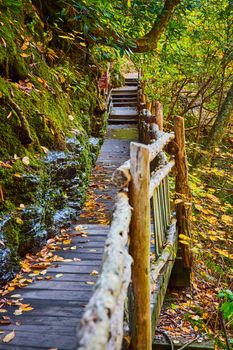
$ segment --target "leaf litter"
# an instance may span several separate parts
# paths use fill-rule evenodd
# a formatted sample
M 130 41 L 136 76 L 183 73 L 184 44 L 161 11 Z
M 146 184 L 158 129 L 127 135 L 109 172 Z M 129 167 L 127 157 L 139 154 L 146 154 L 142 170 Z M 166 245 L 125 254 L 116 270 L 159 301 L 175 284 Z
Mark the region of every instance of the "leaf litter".
M 173 288 L 167 293 L 166 300 L 163 306 L 159 322 L 157 329 L 156 338 L 162 340 L 164 331 L 174 342 L 189 344 L 188 342 L 196 339 L 197 342 L 203 342 L 211 339 L 217 342 L 214 348 L 219 349 L 217 343 L 225 344 L 226 340 L 222 328 L 222 323 L 219 311 L 221 300 L 217 297 L 220 291 L 232 288 L 233 272 L 232 266 L 233 254 L 232 246 L 233 241 L 232 236 L 233 221 L 231 214 L 233 211 L 233 207 L 229 201 L 221 200 L 220 189 L 210 185 L 209 178 L 215 177 L 215 181 L 220 181 L 221 169 L 211 168 L 203 170 L 207 179 L 206 183 L 200 180 L 199 176 L 191 177 L 190 183 L 192 191 L 194 206 L 192 221 L 192 235 L 190 239 L 181 234 L 179 238 L 183 242 L 190 241 L 194 257 L 193 268 L 191 278 L 191 287 L 182 290 Z M 226 329 L 229 339 L 233 338 L 233 333 L 231 329 L 232 322 L 226 323 Z M 228 182 L 232 182 L 232 179 L 229 168 L 223 175 Z

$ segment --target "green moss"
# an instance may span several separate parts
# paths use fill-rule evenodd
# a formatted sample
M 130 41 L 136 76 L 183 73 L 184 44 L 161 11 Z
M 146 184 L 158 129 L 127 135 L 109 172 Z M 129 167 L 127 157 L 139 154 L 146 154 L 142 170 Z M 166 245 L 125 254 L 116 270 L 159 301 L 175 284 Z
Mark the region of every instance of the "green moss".
M 55 52 L 55 48 L 50 47 L 50 31 L 46 32 L 42 21 L 30 1 L 22 0 L 0 0 L 1 21 L 0 27 L 0 151 L 0 183 L 4 197 L 4 201 L 0 201 L 0 220 L 1 236 L 9 252 L 4 266 L 8 266 L 8 261 L 12 261 L 12 269 L 18 262 L 18 256 L 37 249 L 46 237 L 58 233 L 59 225 L 71 219 L 83 203 L 92 167 L 98 152 L 98 147 L 89 144 L 88 139 L 93 136 L 102 138 L 106 124 L 105 106 L 98 95 L 96 80 L 88 66 L 74 64 L 70 58 L 61 51 Z M 30 141 L 25 139 L 25 122 L 31 137 Z M 29 159 L 29 165 L 25 164 L 21 161 L 26 155 Z M 46 148 L 53 153 L 47 159 Z M 66 140 L 73 139 L 73 146 Z M 0 276 L 4 280 L 9 278 Z

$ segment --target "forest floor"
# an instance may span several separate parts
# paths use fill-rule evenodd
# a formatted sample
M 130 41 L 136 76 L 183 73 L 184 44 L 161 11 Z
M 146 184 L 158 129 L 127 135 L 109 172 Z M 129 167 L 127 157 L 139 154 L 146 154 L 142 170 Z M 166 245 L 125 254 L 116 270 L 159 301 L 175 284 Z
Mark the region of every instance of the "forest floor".
M 227 144 L 217 151 L 210 166 L 190 172 L 190 184 L 193 198 L 192 239 L 187 243 L 191 245 L 194 255 L 191 287 L 184 290 L 176 289 L 170 290 L 163 308 L 158 329 L 159 331 L 166 332 L 175 344 L 181 337 L 184 342 L 195 340 L 200 343 L 208 339 L 215 340 L 216 349 L 231 349 L 233 338 L 232 326 L 233 308 L 232 282 L 233 274 L 232 263 L 233 257 L 232 216 L 233 210 L 232 201 L 233 169 L 232 162 L 233 156 L 230 151 L 232 144 L 230 139 Z M 228 319 L 224 322 L 220 308 L 220 304 L 229 301 L 225 310 Z M 163 337 L 160 333 L 159 338 Z

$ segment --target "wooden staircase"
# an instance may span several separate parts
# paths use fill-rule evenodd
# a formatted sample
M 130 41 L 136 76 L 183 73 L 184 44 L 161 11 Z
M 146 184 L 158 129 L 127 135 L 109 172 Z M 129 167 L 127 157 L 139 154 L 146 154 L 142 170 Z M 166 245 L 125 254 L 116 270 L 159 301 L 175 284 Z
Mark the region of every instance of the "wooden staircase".
M 138 121 L 138 94 L 139 90 L 138 85 L 138 73 L 132 73 L 125 76 L 125 86 L 123 87 L 112 89 L 111 96 L 111 102 L 109 118 L 109 124 L 136 124 Z

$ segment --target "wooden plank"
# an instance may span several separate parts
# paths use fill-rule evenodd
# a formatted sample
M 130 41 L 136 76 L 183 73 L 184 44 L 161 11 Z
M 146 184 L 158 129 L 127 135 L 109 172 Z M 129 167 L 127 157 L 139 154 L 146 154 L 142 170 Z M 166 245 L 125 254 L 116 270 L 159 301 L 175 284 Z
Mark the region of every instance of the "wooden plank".
M 113 106 L 116 106 L 116 104 L 119 104 L 119 107 L 123 107 L 129 105 L 129 106 L 133 105 L 137 106 L 137 99 L 135 98 L 133 99 L 128 100 L 128 99 L 125 101 L 119 101 L 119 99 L 114 99 L 113 102 Z
M 77 301 L 84 302 L 84 303 L 88 301 L 92 293 L 91 292 L 83 291 L 79 291 L 79 293 L 78 293 L 74 291 L 61 291 L 53 290 L 55 291 L 45 290 L 28 290 L 26 289 L 21 292 L 23 298 L 30 302 L 30 299 L 37 299 L 60 300 L 65 301 L 63 300 L 72 301 Z
M 70 291 L 87 291 L 89 292 L 93 290 L 93 286 L 89 285 L 85 282 L 76 282 L 66 281 L 62 281 L 62 278 L 58 279 L 57 280 L 57 281 L 48 280 L 40 281 L 40 283 L 36 283 L 36 284 L 33 283 L 29 285 L 26 289 L 27 290 L 35 290 L 33 289 L 40 290 L 54 290 L 59 291 L 57 290 Z M 87 280 L 88 282 L 91 280 Z M 93 282 L 95 281 L 90 281 Z
M 64 263 L 59 262 L 57 265 L 55 262 L 53 266 L 70 265 L 68 266 L 77 265 L 85 265 L 83 262 L 86 261 L 86 265 L 88 265 L 94 264 L 94 261 L 98 262 L 98 264 L 101 264 L 102 256 L 103 254 L 100 252 L 88 252 L 90 253 L 84 252 L 82 254 L 81 249 L 83 248 L 80 248 L 76 253 L 68 252 L 69 253 L 65 252 L 62 255 L 63 251 L 57 254 L 58 256 L 62 256 L 64 259 L 68 260 L 77 259 L 73 261 L 64 261 Z M 89 249 L 92 250 L 92 248 Z M 93 250 L 95 249 L 94 247 Z
M 125 92 L 121 91 L 117 91 L 112 93 L 112 97 L 116 97 L 116 96 L 128 98 L 127 97 L 131 98 L 129 97 L 133 98 L 131 97 L 137 98 L 138 96 L 138 92 L 136 91 L 131 91 Z
M 16 321 L 26 326 L 27 325 L 32 325 L 37 326 L 41 325 L 46 326 L 60 327 L 75 327 L 80 324 L 79 323 L 81 318 L 81 316 L 63 317 L 65 316 L 59 317 L 49 315 L 45 315 L 44 314 L 40 315 L 33 315 L 29 317 L 24 315 L 20 316 L 17 317 Z M 81 310 L 83 315 L 85 305 L 83 305 L 82 310 L 80 308 L 80 312 L 81 312 Z M 17 327 L 17 325 L 12 322 L 12 326 Z M 0 327 L 4 330 L 6 328 Z
M 86 247 L 82 245 L 72 243 L 72 245 L 68 246 L 63 246 L 64 249 L 65 247 L 65 250 L 62 249 L 56 252 L 58 254 L 60 253 L 66 259 L 70 257 L 76 257 L 80 254 L 82 254 L 84 258 L 86 253 L 87 258 L 84 260 L 88 260 L 89 259 L 88 255 L 98 255 L 103 253 L 104 245 L 102 241 L 102 248 L 101 246 L 97 247 L 96 246 L 92 247 Z M 71 249 L 66 249 L 67 248 L 73 248 Z M 76 250 L 75 248 L 76 246 Z
M 111 109 L 110 118 L 116 117 L 114 116 L 123 117 L 134 117 L 138 116 L 138 112 L 136 108 L 132 107 L 114 107 Z
M 46 349 L 46 350 L 49 348 L 45 347 L 47 348 L 43 348 L 36 346 L 38 347 L 34 347 L 22 345 L 23 346 L 16 345 L 12 345 L 8 343 L 7 346 L 7 350 L 9 349 L 10 350 L 35 350 L 33 349 L 38 350 L 42 350 Z M 6 350 L 6 348 L 5 344 L 1 344 L 0 342 L 0 350 Z
M 97 266 L 101 267 L 101 263 L 98 265 L 92 261 L 88 261 L 84 263 L 87 265 L 82 265 L 79 263 L 81 265 L 78 265 L 72 264 L 72 269 L 71 266 L 68 266 L 68 262 L 66 265 L 61 265 L 57 267 L 52 267 L 48 269 L 48 274 L 50 274 L 52 272 L 59 274 L 57 273 L 61 273 L 78 274 L 76 273 L 83 274 L 90 274 L 93 270 L 97 268 L 98 270 Z M 87 264 L 90 263 L 92 264 Z
M 139 79 L 139 72 L 132 72 L 130 73 L 126 73 L 124 76 L 126 80 L 129 79 L 129 80 L 134 79 Z
M 138 90 L 138 87 L 134 87 L 125 86 L 118 88 L 116 88 L 112 89 L 112 94 L 119 92 L 123 92 L 126 93 L 130 92 L 134 92 Z
M 72 245 L 78 244 L 84 242 L 92 242 L 94 244 L 98 242 L 104 242 L 106 239 L 106 234 L 100 235 L 101 234 L 96 235 L 98 234 L 93 235 L 89 233 L 85 236 L 79 236 L 72 238 Z
M 57 317 L 70 318 L 80 319 L 83 313 L 83 305 L 81 306 L 79 302 L 69 301 L 70 302 L 63 301 L 39 300 L 31 299 L 31 304 L 34 309 L 29 312 L 23 313 L 22 315 L 18 316 L 11 320 L 12 324 L 13 324 L 17 321 L 34 318 L 37 316 L 42 317 L 46 320 L 46 317 L 53 317 L 52 320 Z M 12 316 L 15 309 L 11 308 L 8 314 Z M 46 325 L 49 322 L 47 321 Z M 4 326 L 4 328 L 8 326 Z
M 138 123 L 138 119 L 133 118 L 129 119 L 121 119 L 119 118 L 111 119 L 111 117 L 108 121 L 109 123 L 114 124 L 127 124 L 131 123 L 132 124 L 136 124 Z
M 96 280 L 96 276 L 92 276 L 88 273 L 89 274 L 82 273 L 84 274 L 70 273 L 66 273 L 68 272 L 64 273 L 62 277 L 62 281 L 69 282 L 79 282 L 94 281 Z M 56 278 L 57 270 L 55 273 L 54 271 L 52 272 L 50 271 L 46 274 L 52 277 L 52 280 L 50 281 L 56 281 L 60 279 L 58 278 Z M 95 270 L 99 270 L 100 273 L 100 265 L 99 267 L 95 266 Z
M 69 246 L 71 247 L 75 245 L 77 245 L 77 251 L 79 251 L 79 250 L 83 252 L 84 247 L 87 251 L 88 248 L 88 250 L 93 248 L 93 249 L 97 248 L 102 249 L 104 248 L 104 244 L 103 244 L 105 237 L 104 238 L 102 241 L 97 241 L 94 239 L 86 239 L 89 237 L 83 237 L 83 239 L 82 240 L 78 238 L 79 239 L 72 240 L 72 244 Z M 69 247 L 68 245 L 67 247 Z M 72 250 L 71 251 L 72 253 Z
M 147 146 L 136 143 L 131 143 L 130 150 L 130 170 L 132 179 L 130 185 L 130 203 L 133 208 L 133 211 L 130 230 L 130 253 L 133 259 L 132 278 L 133 301 L 132 314 L 132 350 L 151 350 L 151 327 L 150 304 L 150 280 L 149 276 L 150 266 L 150 213 L 149 190 L 150 173 L 149 164 L 149 151 Z
M 137 96 L 130 96 L 126 97 L 124 96 L 116 95 L 112 97 L 112 101 L 114 102 L 121 101 L 131 102 L 132 101 L 137 102 Z
M 52 334 L 58 334 L 58 332 L 63 335 L 74 335 L 75 331 L 76 321 L 75 324 L 71 326 L 71 324 L 66 326 L 62 325 L 58 326 L 50 325 L 37 325 L 27 324 L 29 325 L 22 324 L 18 326 L 16 325 L 11 325 L 4 327 L 5 334 L 7 334 L 7 332 L 11 332 L 14 329 L 17 335 L 19 331 L 20 332 L 25 334 L 30 333 L 39 333 L 43 334 L 44 332 Z
M 66 349 L 73 350 L 75 349 L 76 339 L 75 335 L 71 336 L 63 335 L 59 337 L 58 336 L 57 334 L 53 334 L 43 333 L 43 336 L 40 334 L 31 333 L 23 334 L 21 332 L 17 332 L 19 333 L 16 333 L 16 337 L 11 341 L 10 345 L 31 346 L 32 350 L 34 346 L 38 348 L 38 343 L 40 349 L 58 348 L 61 350 Z M 5 349 L 6 350 L 8 346 L 4 343 Z

